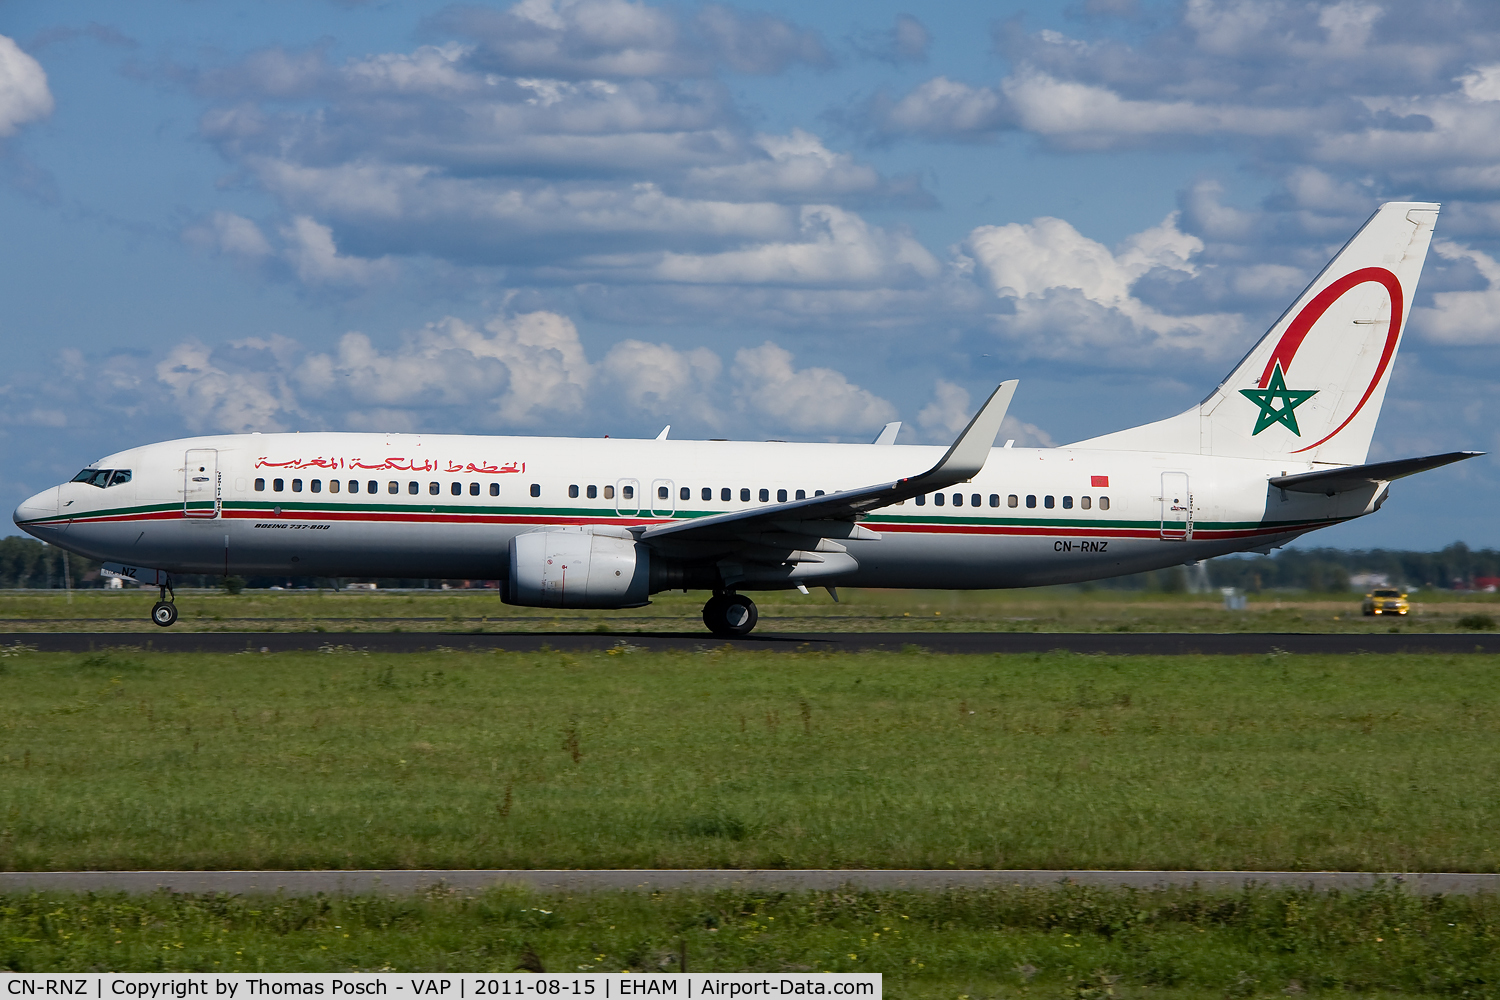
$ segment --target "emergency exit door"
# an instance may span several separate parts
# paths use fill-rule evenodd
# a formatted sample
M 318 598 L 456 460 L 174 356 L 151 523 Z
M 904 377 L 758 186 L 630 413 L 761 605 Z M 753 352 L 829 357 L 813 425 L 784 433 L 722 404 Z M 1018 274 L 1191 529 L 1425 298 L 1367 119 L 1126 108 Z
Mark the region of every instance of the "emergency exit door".
M 219 516 L 221 501 L 217 453 L 216 449 L 191 449 L 185 453 L 184 480 L 184 516 L 190 518 L 214 518 Z
M 1166 472 L 1161 474 L 1161 509 L 1160 534 L 1163 539 L 1186 540 L 1191 538 L 1193 528 L 1192 513 L 1192 503 L 1188 474 L 1179 472 Z

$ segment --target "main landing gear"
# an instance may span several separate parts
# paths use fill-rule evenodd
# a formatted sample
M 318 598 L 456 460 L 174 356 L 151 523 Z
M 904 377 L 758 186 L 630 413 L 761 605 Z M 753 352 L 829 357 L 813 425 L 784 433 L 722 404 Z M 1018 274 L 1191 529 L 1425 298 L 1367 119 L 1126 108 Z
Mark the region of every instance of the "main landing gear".
M 178 614 L 175 604 L 175 594 L 169 581 L 160 585 L 159 592 L 159 600 L 153 605 L 150 616 L 153 623 L 161 627 L 171 626 L 177 620 Z
M 752 631 L 758 620 L 758 612 L 755 603 L 744 595 L 733 593 L 716 593 L 704 606 L 702 613 L 704 623 L 714 634 L 724 636 L 743 636 Z

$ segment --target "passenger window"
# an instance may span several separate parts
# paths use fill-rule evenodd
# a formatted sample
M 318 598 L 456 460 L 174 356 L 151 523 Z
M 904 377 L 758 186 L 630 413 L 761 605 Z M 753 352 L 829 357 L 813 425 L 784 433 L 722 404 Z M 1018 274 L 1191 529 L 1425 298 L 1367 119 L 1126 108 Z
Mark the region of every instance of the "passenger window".
M 1035 508 L 1037 505 L 1037 499 L 1035 495 L 1027 495 L 1026 500 L 1026 508 Z
M 971 506 L 978 507 L 982 505 L 982 497 L 978 494 L 972 494 L 970 500 Z
M 348 489 L 348 492 L 356 494 L 360 491 L 360 483 L 356 480 L 350 480 L 347 485 Z M 375 483 L 371 482 L 369 492 L 373 493 L 376 492 Z
M 1043 505 L 1047 509 L 1053 509 L 1055 506 L 1055 497 L 1048 495 L 1044 497 Z
M 722 488 L 721 491 L 720 498 L 722 502 L 728 502 L 732 500 L 732 490 L 729 488 Z
M 534 498 L 541 496 L 541 489 L 540 484 L 534 483 L 530 485 L 530 496 Z
M 615 487 L 611 485 L 606 485 L 603 489 L 603 495 L 605 499 L 614 499 L 615 493 Z
M 257 478 L 254 482 L 254 489 L 258 492 L 263 492 L 266 487 L 266 481 L 262 478 Z
M 768 489 L 763 488 L 759 490 L 759 498 L 760 502 L 769 502 L 770 496 Z
M 469 484 L 469 494 L 472 496 L 479 496 L 481 492 L 481 485 L 477 482 L 473 482 Z
M 806 491 L 800 489 L 795 492 L 795 498 L 798 500 L 802 500 L 806 499 Z
M 1080 504 L 1081 508 L 1086 510 L 1091 508 L 1091 497 L 1085 495 L 1085 496 L 1080 497 Z
M 293 479 L 291 484 L 293 492 L 301 492 L 303 488 L 303 481 L 300 479 Z
M 322 483 L 320 479 L 315 479 L 310 482 L 310 491 L 314 493 L 320 493 L 322 490 Z
M 586 489 L 586 496 L 590 499 L 596 499 L 598 496 L 598 489 L 596 485 L 589 485 Z
M 571 498 L 578 498 L 580 494 L 579 487 L 576 485 L 570 485 L 568 489 L 568 496 Z
M 751 492 L 749 488 L 741 488 L 740 493 L 740 502 L 749 502 L 751 498 Z
M 964 499 L 962 493 L 954 493 L 952 496 L 952 502 L 954 506 L 959 507 L 963 506 Z
M 500 496 L 500 485 L 496 482 L 492 482 L 489 486 L 489 496 L 496 497 Z
M 280 478 L 275 478 L 272 483 L 273 491 L 280 492 L 285 489 L 285 481 Z
M 631 485 L 626 485 L 621 488 L 621 498 L 629 500 L 634 498 L 635 487 Z M 534 491 L 537 487 L 533 487 Z
M 337 480 L 330 480 L 329 485 L 329 493 L 339 493 L 341 483 Z
M 415 481 L 409 481 L 408 486 L 408 494 L 415 495 L 419 494 L 420 488 L 419 483 Z
M 926 505 L 926 495 L 920 495 L 915 498 L 915 504 L 918 506 L 922 506 Z
M 701 496 L 703 501 L 712 501 L 713 495 L 713 489 L 706 487 L 701 489 Z
M 1018 505 L 1018 496 L 1013 494 L 1007 496 L 1007 506 L 1011 508 L 1016 508 Z
M 936 493 L 932 495 L 933 497 L 933 502 L 935 506 L 943 506 L 946 501 L 945 495 L 941 493 Z
M 784 489 L 777 490 L 777 502 L 786 502 L 788 497 L 787 491 Z
M 658 499 L 663 499 L 661 500 L 669 499 L 669 488 L 666 486 L 658 486 Z
M 398 494 L 400 490 L 399 483 L 396 481 L 388 481 L 388 493 L 393 495 Z
M 1000 505 L 1000 495 L 996 494 L 991 494 L 989 497 L 989 506 L 993 508 L 998 508 Z
M 463 492 L 463 484 L 454 481 L 450 486 L 450 493 L 455 496 L 461 496 Z
M 1099 499 L 1098 506 L 1100 510 L 1110 510 L 1110 502 L 1108 496 L 1101 496 Z
M 439 482 L 429 482 L 429 495 L 440 495 L 441 489 Z
M 1072 509 L 1073 505 L 1073 496 L 1064 496 L 1062 499 L 1062 505 L 1064 509 Z
M 691 499 L 691 489 L 687 487 L 681 487 L 679 493 L 679 499 L 683 501 L 687 501 Z
M 816 490 L 813 496 L 822 496 L 826 493 L 822 490 Z M 904 501 L 901 502 L 904 503 Z

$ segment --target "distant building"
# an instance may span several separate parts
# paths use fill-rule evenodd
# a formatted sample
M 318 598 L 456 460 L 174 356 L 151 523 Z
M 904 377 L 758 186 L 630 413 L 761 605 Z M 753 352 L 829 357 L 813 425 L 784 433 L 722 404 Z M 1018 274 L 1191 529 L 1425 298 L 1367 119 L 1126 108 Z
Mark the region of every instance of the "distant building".
M 1388 574 L 1370 573 L 1351 574 L 1349 581 L 1351 589 L 1365 591 L 1378 587 L 1388 587 L 1392 585 Z

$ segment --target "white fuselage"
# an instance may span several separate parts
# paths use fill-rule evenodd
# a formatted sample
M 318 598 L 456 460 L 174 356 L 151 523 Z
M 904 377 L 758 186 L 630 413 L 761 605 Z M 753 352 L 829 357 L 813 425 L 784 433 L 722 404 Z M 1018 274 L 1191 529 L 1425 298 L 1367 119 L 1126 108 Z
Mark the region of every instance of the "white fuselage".
M 17 508 L 16 523 L 38 538 L 89 557 L 182 573 L 298 576 L 498 579 L 507 576 L 507 548 L 515 535 L 547 526 L 603 525 L 630 527 L 733 511 L 909 477 L 932 465 L 944 452 L 939 447 L 397 434 L 311 433 L 212 436 L 164 442 L 117 453 L 97 463 L 99 469 L 131 470 L 130 481 L 105 487 L 74 481 L 40 493 Z M 996 448 L 973 482 L 944 491 L 941 507 L 932 495 L 879 509 L 861 522 L 880 537 L 855 537 L 843 543 L 858 566 L 819 585 L 972 589 L 1029 586 L 1105 578 L 1243 550 L 1270 548 L 1306 531 L 1367 513 L 1377 507 L 1385 487 L 1333 496 L 1285 492 L 1268 485 L 1269 477 L 1312 470 L 1306 463 L 1143 452 Z

